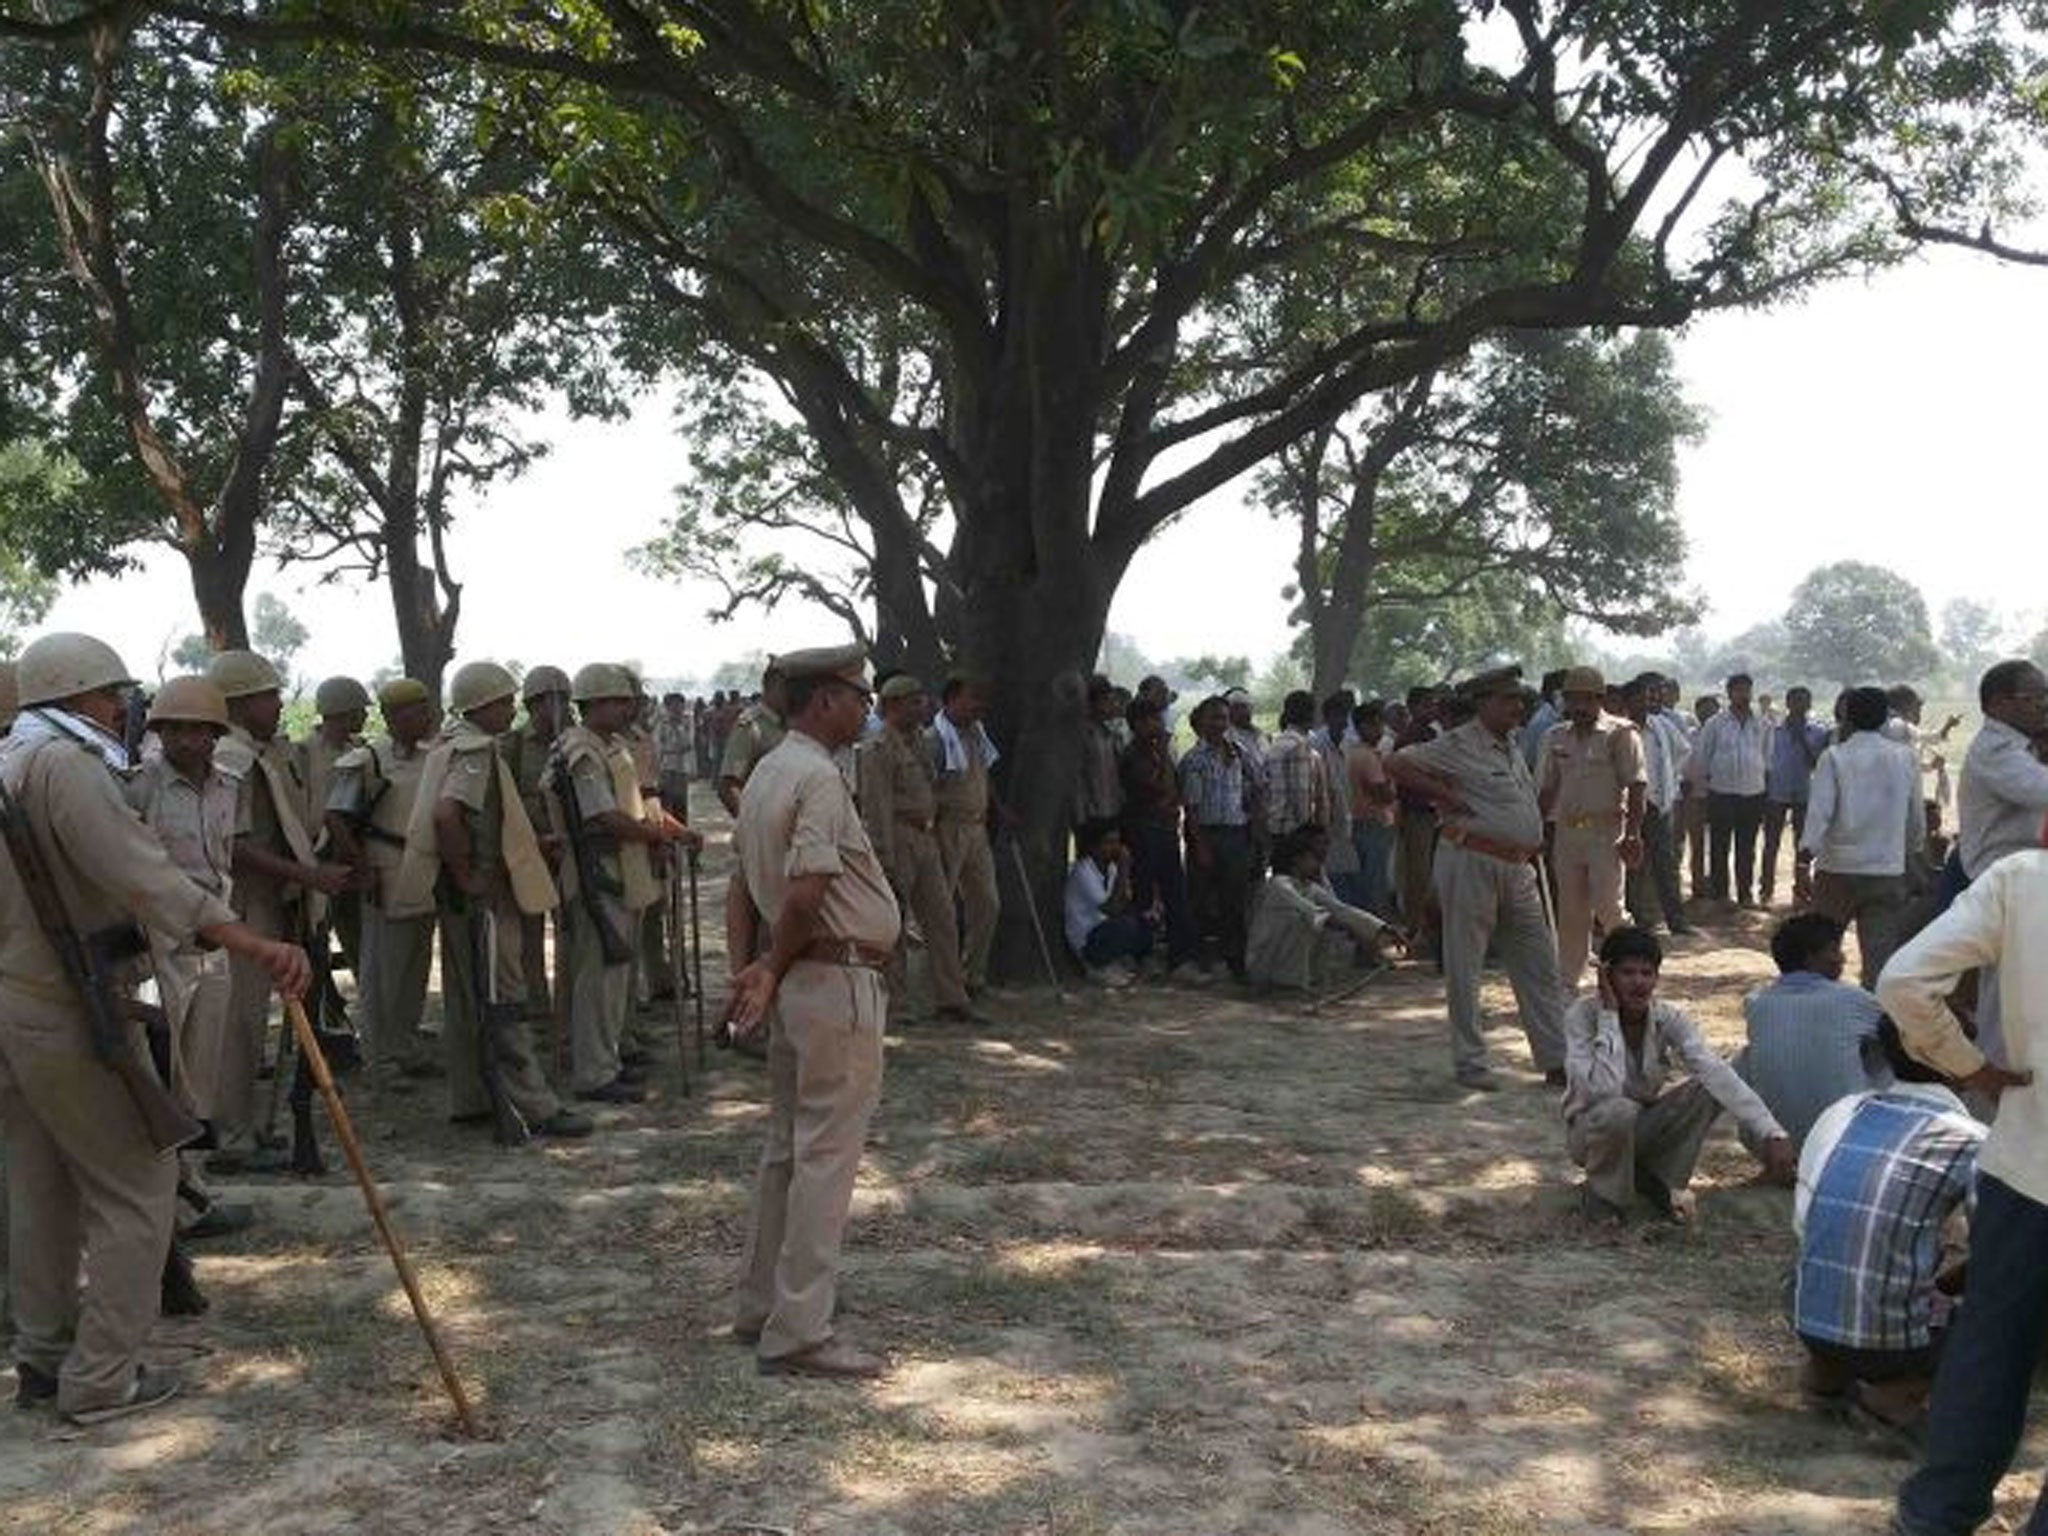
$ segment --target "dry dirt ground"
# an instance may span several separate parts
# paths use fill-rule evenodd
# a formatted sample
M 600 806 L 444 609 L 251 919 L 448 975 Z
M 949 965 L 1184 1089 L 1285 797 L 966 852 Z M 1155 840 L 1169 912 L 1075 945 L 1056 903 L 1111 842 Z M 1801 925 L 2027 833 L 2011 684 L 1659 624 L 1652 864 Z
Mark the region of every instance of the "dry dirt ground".
M 152 1353 L 191 1364 L 201 1388 L 158 1413 L 80 1433 L 39 1414 L 0 1414 L 0 1530 L 28 1533 L 618 1533 L 1161 1533 L 1878 1533 L 1904 1463 L 1801 1408 L 1779 1295 L 1790 1246 L 1787 1194 L 1755 1187 L 1732 1133 L 1718 1129 L 1701 1170 L 1698 1229 L 1593 1233 L 1576 1220 L 1554 1097 L 1532 1072 L 1498 977 L 1487 991 L 1512 1086 L 1492 1097 L 1452 1090 L 1434 977 L 1412 966 L 1321 1012 L 1161 987 L 1061 1008 L 1047 992 L 996 997 L 994 1028 L 896 1031 L 846 1257 L 843 1328 L 894 1357 L 888 1378 L 867 1388 L 764 1379 L 724 1330 L 764 1100 L 757 1066 L 718 1056 L 695 1097 L 678 1096 L 670 1044 L 647 1106 L 608 1113 L 593 1140 L 505 1153 L 442 1123 L 434 1096 L 351 1095 L 368 1147 L 490 1433 L 457 1439 L 424 1350 L 346 1178 L 240 1186 L 261 1224 L 200 1259 L 213 1315 L 159 1330 Z M 1673 959 L 1668 991 L 1699 1008 L 1724 1046 L 1739 1036 L 1739 996 L 1767 974 L 1759 919 L 1741 918 Z M 2008 1482 L 2000 1530 L 2020 1521 L 2032 1473 Z

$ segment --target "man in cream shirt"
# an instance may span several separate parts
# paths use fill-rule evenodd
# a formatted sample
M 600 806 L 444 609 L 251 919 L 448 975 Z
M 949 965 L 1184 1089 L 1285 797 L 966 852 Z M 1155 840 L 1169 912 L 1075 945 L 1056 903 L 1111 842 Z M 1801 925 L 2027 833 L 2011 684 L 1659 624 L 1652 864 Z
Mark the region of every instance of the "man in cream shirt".
M 1998 1098 L 1998 1114 L 1979 1162 L 1976 1212 L 1971 1224 L 1968 1298 L 1944 1351 L 1933 1393 L 1923 1465 L 1901 1487 L 1894 1528 L 1898 1536 L 1963 1536 L 1989 1517 L 1994 1489 L 2012 1461 L 2024 1426 L 2029 1387 L 2048 1335 L 2048 1102 L 2033 1084 L 2033 1067 L 2048 1059 L 2048 947 L 2041 938 L 2048 907 L 2048 851 L 2015 852 L 1982 871 L 1949 909 L 1893 955 L 1878 985 L 1878 998 L 1897 1026 L 1907 1051 L 1969 1092 Z M 1988 1058 L 1966 1035 L 1946 1000 L 1965 971 L 1990 963 L 1999 966 L 2006 1021 L 2002 1061 Z M 2043 1529 L 2044 1508 L 2037 1506 L 2029 1530 Z

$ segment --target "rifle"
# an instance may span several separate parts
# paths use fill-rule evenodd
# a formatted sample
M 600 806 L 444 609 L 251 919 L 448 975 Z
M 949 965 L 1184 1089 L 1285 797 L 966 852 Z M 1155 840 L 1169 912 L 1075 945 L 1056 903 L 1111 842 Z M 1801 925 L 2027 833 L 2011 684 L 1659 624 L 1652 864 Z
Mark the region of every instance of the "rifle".
M 463 897 L 469 911 L 474 1002 L 476 1008 L 481 1078 L 490 1103 L 496 1142 L 504 1146 L 523 1146 L 530 1138 L 528 1126 L 505 1090 L 502 1069 L 502 1041 L 504 1032 L 523 1019 L 524 1003 L 501 1004 L 496 997 L 497 934 L 495 913 L 485 898 Z
M 671 856 L 667 869 L 667 900 L 665 912 L 671 973 L 671 986 L 678 1042 L 678 1063 L 683 1095 L 688 1096 L 691 1090 L 688 1044 L 686 1036 L 687 1006 L 690 988 L 682 922 L 682 886 L 680 862 Z
M 294 1174 L 315 1176 L 327 1173 L 312 1116 L 314 1082 L 304 1054 L 296 1049 L 292 1030 L 281 1030 L 263 1131 L 263 1141 L 274 1144 L 280 1090 L 285 1077 L 287 1061 L 291 1062 L 291 1088 L 287 1099 L 293 1122 L 291 1170 Z M 314 972 L 310 996 L 319 998 L 324 990 L 332 987 L 330 953 L 325 926 L 313 930 L 304 945 Z
M 130 920 L 81 936 L 72 925 L 24 810 L 0 783 L 0 830 L 32 910 L 86 1013 L 94 1054 L 120 1078 L 142 1119 L 152 1145 L 159 1152 L 173 1151 L 201 1137 L 206 1129 L 171 1092 L 136 1049 L 129 1029 L 133 1014 L 129 1003 L 118 995 L 114 979 L 120 963 L 147 953 L 147 942 L 139 926 Z
M 693 847 L 687 852 L 688 870 L 689 917 L 691 943 L 691 987 L 694 1010 L 695 1039 L 699 1070 L 706 1066 L 703 971 L 698 879 L 699 873 L 699 851 Z
M 563 811 L 563 822 L 578 876 L 578 896 L 599 943 L 606 965 L 629 964 L 635 952 L 613 924 L 600 898 L 601 869 L 589 833 L 580 816 L 566 758 L 557 755 L 550 768 L 549 783 Z

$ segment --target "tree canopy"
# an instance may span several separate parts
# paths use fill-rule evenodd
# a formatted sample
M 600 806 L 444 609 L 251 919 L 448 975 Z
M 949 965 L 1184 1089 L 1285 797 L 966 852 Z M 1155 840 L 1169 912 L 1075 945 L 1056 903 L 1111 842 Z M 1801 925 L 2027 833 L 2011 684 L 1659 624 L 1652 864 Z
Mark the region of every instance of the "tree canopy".
M 1416 609 L 1470 595 L 1493 576 L 1512 575 L 1554 612 L 1632 634 L 1656 634 L 1699 614 L 1682 581 L 1686 539 L 1675 509 L 1678 444 L 1699 434 L 1698 417 L 1681 396 L 1665 338 L 1653 331 L 1610 337 L 1535 332 L 1490 338 L 1457 365 L 1425 375 L 1281 451 L 1258 479 L 1262 501 L 1298 531 L 1295 594 L 1306 622 L 1315 688 L 1327 692 L 1346 676 L 1362 632 L 1388 604 Z
M 1923 675 L 1937 660 L 1924 596 L 1910 580 L 1882 567 L 1855 561 L 1841 561 L 1812 570 L 1795 588 L 1784 621 L 1790 663 L 1817 681 L 1845 685 L 1893 683 Z

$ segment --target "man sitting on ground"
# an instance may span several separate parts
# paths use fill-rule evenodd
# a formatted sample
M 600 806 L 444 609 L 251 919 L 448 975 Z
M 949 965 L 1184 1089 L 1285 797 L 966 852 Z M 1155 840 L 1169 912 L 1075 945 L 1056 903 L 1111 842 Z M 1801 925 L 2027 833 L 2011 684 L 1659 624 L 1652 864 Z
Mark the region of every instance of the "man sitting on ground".
M 1796 1164 L 1792 1143 L 1762 1100 L 1707 1043 L 1694 1022 L 1676 1006 L 1654 1000 L 1663 956 L 1657 940 L 1642 929 L 1625 926 L 1608 935 L 1600 946 L 1598 994 L 1578 999 L 1564 1016 L 1566 1091 L 1563 1104 L 1569 1154 L 1587 1173 L 1581 1201 L 1589 1219 L 1624 1222 L 1637 1192 L 1666 1220 L 1683 1224 L 1692 1216 L 1686 1191 L 1712 1123 L 1724 1109 L 1733 1115 L 1771 1178 L 1789 1182 Z M 1691 1071 L 1688 1079 L 1670 1082 L 1674 1067 Z
M 1151 922 L 1131 910 L 1130 854 L 1124 846 L 1118 823 L 1106 818 L 1084 823 L 1075 834 L 1081 852 L 1070 870 L 1065 889 L 1064 922 L 1067 944 L 1097 984 L 1114 987 L 1128 985 L 1153 947 Z
M 1386 938 L 1400 936 L 1375 915 L 1341 900 L 1328 883 L 1323 868 L 1327 835 L 1312 827 L 1281 835 L 1275 841 L 1272 872 L 1254 897 L 1247 953 L 1247 978 L 1255 988 L 1323 991 L 1354 969 L 1361 954 L 1378 955 Z
M 1846 1096 L 1889 1087 L 1892 1077 L 1874 1047 L 1883 1010 L 1872 993 L 1844 982 L 1843 925 L 1825 914 L 1808 911 L 1786 919 L 1772 935 L 1771 952 L 1781 976 L 1744 1000 L 1749 1044 L 1737 1061 L 1737 1069 L 1799 1148 L 1823 1111 Z
M 1811 1401 L 1892 1432 L 1916 1439 L 1961 1275 L 1966 1209 L 1973 1209 L 1977 1156 L 1988 1133 L 1936 1073 L 1910 1060 L 1888 1021 L 1881 1035 L 1897 1084 L 1843 1098 L 1816 1119 L 1800 1158 L 1793 1224 L 1800 1243 L 1790 1319 L 1808 1354 L 1802 1380 Z

